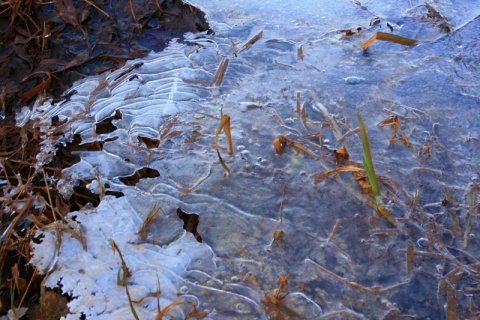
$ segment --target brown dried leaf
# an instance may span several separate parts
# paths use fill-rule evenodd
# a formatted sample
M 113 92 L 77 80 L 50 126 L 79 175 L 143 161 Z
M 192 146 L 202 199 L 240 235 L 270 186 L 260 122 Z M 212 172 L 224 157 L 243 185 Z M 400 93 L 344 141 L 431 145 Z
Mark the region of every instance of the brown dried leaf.
M 386 41 L 394 43 L 402 44 L 403 45 L 410 46 L 416 43 L 418 40 L 406 38 L 400 36 L 382 32 L 377 32 L 361 46 L 363 50 L 367 50 L 372 43 L 376 40 Z
M 282 154 L 286 145 L 287 141 L 287 140 L 284 136 L 280 136 L 279 138 L 274 139 L 273 144 L 274 147 L 277 154 Z
M 75 8 L 71 0 L 53 0 L 54 3 L 60 14 L 60 16 L 65 22 L 69 23 L 76 28 L 80 29 L 80 26 L 78 22 L 75 10 Z
M 343 163 L 347 162 L 349 158 L 349 154 L 345 146 L 343 144 L 342 147 L 340 149 L 336 150 L 335 150 L 333 154 L 337 164 Z

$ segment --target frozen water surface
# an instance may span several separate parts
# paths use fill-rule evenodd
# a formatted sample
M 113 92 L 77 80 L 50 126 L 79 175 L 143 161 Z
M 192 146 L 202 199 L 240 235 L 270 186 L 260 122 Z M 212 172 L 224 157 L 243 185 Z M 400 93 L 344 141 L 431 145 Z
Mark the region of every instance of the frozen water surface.
M 159 278 L 161 308 L 176 302 L 192 302 L 212 319 L 238 318 L 255 319 L 303 316 L 310 319 L 330 314 L 338 318 L 390 318 L 401 314 L 419 319 L 452 317 L 473 318 L 478 314 L 480 269 L 479 219 L 475 210 L 479 155 L 479 56 L 480 8 L 477 1 L 435 2 L 402 1 L 391 6 L 381 1 L 232 1 L 190 1 L 206 12 L 215 35 L 189 35 L 184 44 L 173 42 L 167 50 L 127 64 L 111 74 L 84 79 L 69 90 L 69 100 L 53 105 L 37 105 L 33 112 L 23 112 L 18 121 L 33 119 L 45 125 L 44 164 L 54 143 L 67 143 L 73 134 L 79 134 L 83 142 L 104 141 L 102 151 L 80 151 L 81 161 L 66 170 L 60 184 L 67 194 L 79 178 L 93 181 L 89 186 L 94 192 L 121 191 L 123 197 L 104 196 L 100 206 L 69 214 L 70 227 L 85 238 L 87 251 L 77 237 L 64 232 L 58 254 L 55 231 L 43 231 L 44 242 L 35 244 L 32 263 L 48 274 L 47 287 L 59 286 L 75 298 L 69 305 L 72 320 L 83 314 L 90 318 L 120 319 L 132 317 L 125 288 L 116 284 L 121 261 L 118 252 L 112 251 L 110 239 L 116 242 L 132 275 L 126 281 L 140 319 L 155 318 Z M 377 174 L 389 179 L 381 191 L 388 209 L 398 220 L 398 229 L 374 215 L 358 185 L 348 172 L 315 184 L 314 174 L 337 167 L 332 151 L 345 144 L 351 160 L 361 164 L 362 150 L 358 133 L 346 134 L 357 127 L 356 111 L 362 115 L 367 128 Z M 222 157 L 232 173 L 226 177 L 215 150 L 215 131 L 219 123 L 220 109 L 231 117 L 234 156 L 221 149 Z M 377 41 L 365 53 L 360 47 L 375 31 L 392 32 L 421 41 L 412 47 Z M 202 244 L 182 228 L 183 221 L 177 218 L 176 210 L 199 214 L 198 232 L 203 240 Z M 288 144 L 282 155 L 276 154 L 271 142 L 282 134 L 313 153 L 314 157 Z M 123 179 L 143 168 L 156 169 L 160 176 L 142 179 L 134 186 L 125 184 Z M 401 140 L 390 142 L 395 127 L 376 125 L 394 115 L 411 145 Z M 50 132 L 47 125 L 53 116 L 68 120 L 63 138 Z M 290 294 L 273 300 L 280 277 L 289 274 Z M 146 240 L 137 234 L 149 211 L 161 208 L 148 228 Z M 108 133 L 96 134 L 96 124 L 109 118 L 116 129 Z M 169 314 L 173 318 L 184 318 L 190 305 L 176 305 Z M 305 114 L 304 121 L 297 111 L 297 99 Z M 223 133 L 218 144 L 227 147 Z M 275 230 L 285 233 L 274 240 Z M 413 257 L 407 264 L 407 247 Z M 418 189 L 418 203 L 413 199 Z

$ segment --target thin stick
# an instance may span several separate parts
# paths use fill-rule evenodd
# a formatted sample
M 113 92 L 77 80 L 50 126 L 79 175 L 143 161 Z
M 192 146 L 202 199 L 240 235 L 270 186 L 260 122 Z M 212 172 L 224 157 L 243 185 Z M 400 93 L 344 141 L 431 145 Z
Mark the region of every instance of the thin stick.
M 338 230 L 340 225 L 340 219 L 338 219 L 337 218 L 336 223 L 331 233 L 330 234 L 328 240 L 327 238 L 327 242 L 328 242 L 332 241 Z
M 104 11 L 99 7 L 92 2 L 88 0 L 83 0 L 95 8 L 108 18 L 111 19 L 111 17 Z
M 134 12 L 133 7 L 132 0 L 129 0 L 131 12 L 134 20 L 137 25 L 138 23 L 138 22 Z

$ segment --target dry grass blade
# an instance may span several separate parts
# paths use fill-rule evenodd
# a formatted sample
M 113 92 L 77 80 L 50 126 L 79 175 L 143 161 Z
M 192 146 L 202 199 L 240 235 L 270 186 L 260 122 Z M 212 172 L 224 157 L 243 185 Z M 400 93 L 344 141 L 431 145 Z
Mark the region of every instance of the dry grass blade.
M 218 87 L 222 84 L 223 80 L 225 74 L 229 63 L 229 59 L 223 57 L 218 68 L 213 77 L 210 83 L 210 85 L 213 85 Z
M 20 95 L 19 94 L 19 98 L 23 100 L 27 100 L 35 96 L 45 90 L 51 83 L 51 76 L 49 72 L 46 73 L 47 77 L 42 80 L 42 82 L 33 88 L 27 91 Z
M 108 18 L 111 19 L 111 17 L 103 10 L 95 4 L 92 2 L 88 0 L 84 0 L 85 2 L 89 4 L 95 8 L 104 15 Z
M 129 271 L 123 258 L 123 255 L 117 245 L 113 239 L 112 240 L 111 238 L 110 243 L 114 252 L 117 251 L 120 257 L 121 261 L 121 266 L 118 273 L 117 278 L 117 284 L 125 286 L 126 284 L 126 278 L 130 277 L 131 275 L 130 271 Z M 123 271 L 123 276 L 122 274 Z
M 394 226 L 397 227 L 397 221 L 383 205 L 374 204 L 372 207 L 377 213 L 379 216 L 384 218 Z
M 143 222 L 141 227 L 139 231 L 138 230 L 138 234 L 142 240 L 145 240 L 147 238 L 147 234 L 146 230 L 153 220 L 153 219 L 160 209 L 160 207 L 154 207 L 149 213 Z
M 305 129 L 308 131 L 307 124 L 306 108 L 306 104 L 304 103 L 301 109 L 301 117 L 302 123 Z
M 336 223 L 331 233 L 330 234 L 328 240 L 327 238 L 327 242 L 331 242 L 336 234 L 339 228 L 340 224 L 340 219 L 338 219 L 337 218 Z
M 222 115 L 220 123 L 215 132 L 216 138 L 216 146 L 218 151 L 218 143 L 219 135 L 222 130 L 224 130 L 227 140 L 228 146 L 228 150 L 230 154 L 233 154 L 233 146 L 231 134 L 230 121 L 230 116 L 226 115 Z
M 242 48 L 238 51 L 238 54 L 242 52 L 243 51 L 247 50 L 254 44 L 259 40 L 262 38 L 263 34 L 263 30 L 261 31 L 245 43 Z
M 412 243 L 410 241 L 407 246 L 407 251 L 406 249 L 407 257 L 407 278 L 410 279 L 411 277 L 411 273 L 413 269 L 414 263 L 414 255 L 415 257 L 414 247 Z
M 139 320 L 139 318 L 135 310 L 128 288 L 126 279 L 131 276 L 131 274 L 123 258 L 123 254 L 121 252 L 119 248 L 113 239 L 112 240 L 111 238 L 110 243 L 114 252 L 117 251 L 120 257 L 121 261 L 121 265 L 118 271 L 117 276 L 117 284 L 125 287 L 126 294 L 128 299 L 130 308 L 134 319 Z
M 390 138 L 390 143 L 392 143 L 398 141 L 404 142 L 410 149 L 412 152 L 416 152 L 412 144 L 409 140 L 407 136 L 401 127 L 399 123 L 399 117 L 400 116 L 396 115 L 395 116 L 391 116 L 381 121 L 381 122 L 377 125 L 381 127 L 392 126 L 393 130 L 393 135 L 391 139 Z M 398 138 L 397 135 L 397 131 L 399 131 L 402 137 Z
M 130 8 L 133 19 L 138 26 L 139 24 L 135 14 L 133 7 L 132 0 L 129 0 Z
M 228 149 L 230 154 L 233 154 L 233 145 L 231 137 L 230 122 L 230 118 L 228 115 L 224 115 L 222 114 L 221 120 L 219 125 L 216 130 L 215 134 L 216 140 L 216 145 L 215 143 L 217 153 L 220 163 L 225 171 L 229 174 L 230 174 L 230 170 L 223 160 L 223 159 L 220 154 L 218 145 L 219 135 L 223 129 L 224 131 L 227 139 L 228 145 Z
M 218 158 L 221 165 L 224 170 L 229 174 L 231 173 L 229 168 L 228 167 L 225 163 L 223 159 L 220 154 L 219 150 L 217 148 L 216 152 L 217 151 Z
M 448 188 L 443 184 L 442 185 L 445 191 L 446 195 L 443 202 L 445 203 L 445 210 L 448 212 L 450 219 L 453 231 L 458 234 L 461 234 L 461 230 L 460 223 L 454 208 L 451 207 L 457 205 L 454 201 Z
M 365 169 L 359 167 L 354 165 L 347 165 L 349 166 L 338 167 L 333 169 L 318 173 L 313 174 L 312 177 L 314 181 L 316 184 L 321 182 L 325 180 L 328 176 L 332 174 L 335 175 L 340 173 L 343 172 L 360 173 L 364 173 Z
M 300 145 L 291 139 L 290 139 L 285 136 L 281 135 L 280 138 L 281 139 L 280 142 L 287 142 L 293 147 L 315 158 L 316 158 L 316 155 L 312 152 L 304 147 Z
M 445 292 L 447 293 L 446 314 L 446 320 L 458 320 L 458 295 L 457 290 L 453 287 L 451 283 L 445 279 L 440 280 L 437 295 L 441 295 Z
M 478 214 L 478 206 L 479 208 L 478 197 L 477 192 L 479 185 L 475 180 L 474 182 L 470 183 L 468 187 L 467 186 L 466 198 L 469 209 L 468 211 L 467 224 L 466 229 L 464 235 L 464 247 L 465 249 L 468 245 L 468 237 L 470 233 L 472 216 L 477 216 Z
M 230 39 L 230 43 L 232 48 L 232 53 L 236 58 L 237 56 L 237 52 L 236 45 L 232 39 L 230 37 L 229 41 Z
M 400 36 L 382 32 L 377 32 L 361 46 L 363 50 L 367 50 L 374 41 L 377 40 L 385 41 L 400 44 L 407 46 L 409 46 L 413 45 L 418 42 L 418 40 L 406 38 Z
M 296 95 L 296 110 L 297 114 L 300 114 L 301 107 L 300 92 L 297 92 Z
M 394 285 L 387 287 L 382 287 L 378 286 L 372 287 L 366 287 L 354 282 L 351 282 L 344 278 L 325 268 L 318 264 L 312 260 L 306 258 L 306 262 L 310 264 L 318 269 L 339 280 L 352 289 L 357 290 L 361 292 L 373 294 L 377 294 L 388 291 L 393 290 L 403 285 L 409 282 L 405 282 Z
M 285 126 L 281 119 L 275 111 L 273 109 L 273 115 L 279 124 L 283 127 L 285 127 Z
M 133 304 L 128 288 L 129 287 L 125 284 L 126 295 L 127 295 L 131 312 L 135 320 L 139 320 L 139 318 L 137 314 L 133 305 Z
M 176 306 L 186 304 L 190 304 L 187 302 L 173 302 L 164 308 L 159 312 L 155 318 L 155 320 L 162 320 L 168 313 L 172 308 Z
M 272 319 L 285 319 L 285 315 L 288 315 L 289 317 L 293 317 L 301 319 L 305 319 L 302 315 L 286 305 L 282 300 L 289 294 L 289 288 L 288 281 L 291 275 L 287 274 L 287 275 L 280 277 L 278 286 L 274 294 L 269 293 L 265 293 L 265 300 L 262 299 L 261 302 L 265 307 L 265 311 L 268 316 Z

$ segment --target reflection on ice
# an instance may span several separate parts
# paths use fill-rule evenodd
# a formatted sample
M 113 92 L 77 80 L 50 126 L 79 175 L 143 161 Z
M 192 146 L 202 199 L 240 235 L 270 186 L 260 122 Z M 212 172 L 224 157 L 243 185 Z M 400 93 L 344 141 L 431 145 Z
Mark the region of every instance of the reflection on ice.
M 90 187 L 104 197 L 99 207 L 69 214 L 68 221 L 58 222 L 59 234 L 51 228 L 40 232 L 44 242 L 35 245 L 33 264 L 43 272 L 50 272 L 46 285 L 52 287 L 59 286 L 74 297 L 69 306 L 73 318 L 82 314 L 92 318 L 131 317 L 131 313 L 124 287 L 116 285 L 120 259 L 110 246 L 110 239 L 116 242 L 132 275 L 126 282 L 141 320 L 156 316 L 159 277 L 161 308 L 176 302 L 192 302 L 212 319 L 241 316 L 245 319 L 272 317 L 279 314 L 291 319 L 299 314 L 309 319 L 328 313 L 349 317 L 379 318 L 391 314 L 438 318 L 453 310 L 444 303 L 458 290 L 458 317 L 466 318 L 475 316 L 470 306 L 480 303 L 470 292 L 477 290 L 479 244 L 472 235 L 464 248 L 464 233 L 476 201 L 470 179 L 479 174 L 476 162 L 480 154 L 478 144 L 478 72 L 470 60 L 479 61 L 478 52 L 459 50 L 477 35 L 479 9 L 469 2 L 435 4 L 452 28 L 448 34 L 441 28 L 423 3 L 404 2 L 390 6 L 378 1 L 311 1 L 301 4 L 291 1 L 250 1 L 231 2 L 195 0 L 191 2 L 205 10 L 216 35 L 189 35 L 184 45 L 174 42 L 163 53 L 154 53 L 109 74 L 85 79 L 68 91 L 68 100 L 52 105 L 37 105 L 35 111 L 19 115 L 19 122 L 34 119 L 47 128 L 51 117 L 67 120 L 63 138 L 45 128 L 44 154 L 48 157 L 53 144 L 66 142 L 77 133 L 83 142 L 104 141 L 101 151 L 78 151 L 81 161 L 63 171 L 64 177 L 58 184 L 66 198 L 80 179 L 91 180 Z M 369 134 L 376 171 L 386 183 L 382 188 L 386 205 L 399 222 L 398 230 L 373 215 L 359 186 L 347 172 L 315 183 L 312 175 L 338 166 L 332 151 L 345 145 L 353 162 L 361 163 L 362 149 L 356 129 L 356 110 L 362 114 Z M 220 110 L 230 116 L 235 155 L 228 155 L 223 134 L 219 140 L 220 152 L 233 174 L 225 177 L 215 149 L 215 131 L 220 120 Z M 389 43 L 376 43 L 365 53 L 359 47 L 376 30 L 390 32 L 391 27 L 395 33 L 421 40 L 412 49 Z M 204 242 L 200 243 L 182 229 L 184 222 L 177 218 L 177 209 L 200 215 L 197 230 Z M 392 139 L 393 126 L 376 126 L 389 117 L 396 117 L 411 146 L 401 139 Z M 144 240 L 137 234 L 151 209 L 161 208 L 153 218 Z M 278 280 L 290 273 L 288 295 L 278 296 Z M 282 154 L 276 154 L 272 142 L 282 135 L 289 139 Z M 96 124 L 117 114 L 111 121 L 114 130 L 97 133 Z M 178 305 L 169 313 L 172 318 L 183 318 L 190 305 Z M 159 172 L 125 184 L 126 178 L 141 174 L 143 167 Z M 447 189 L 455 200 L 448 206 L 441 203 Z M 478 219 L 470 219 L 470 233 L 478 232 Z M 68 233 L 65 224 L 74 225 L 75 237 Z M 276 229 L 285 233 L 273 242 Z M 114 198 L 107 192 L 118 192 L 124 197 Z M 470 203 L 463 202 L 468 186 Z M 405 251 L 413 245 L 408 260 Z M 438 279 L 449 279 L 449 287 Z

